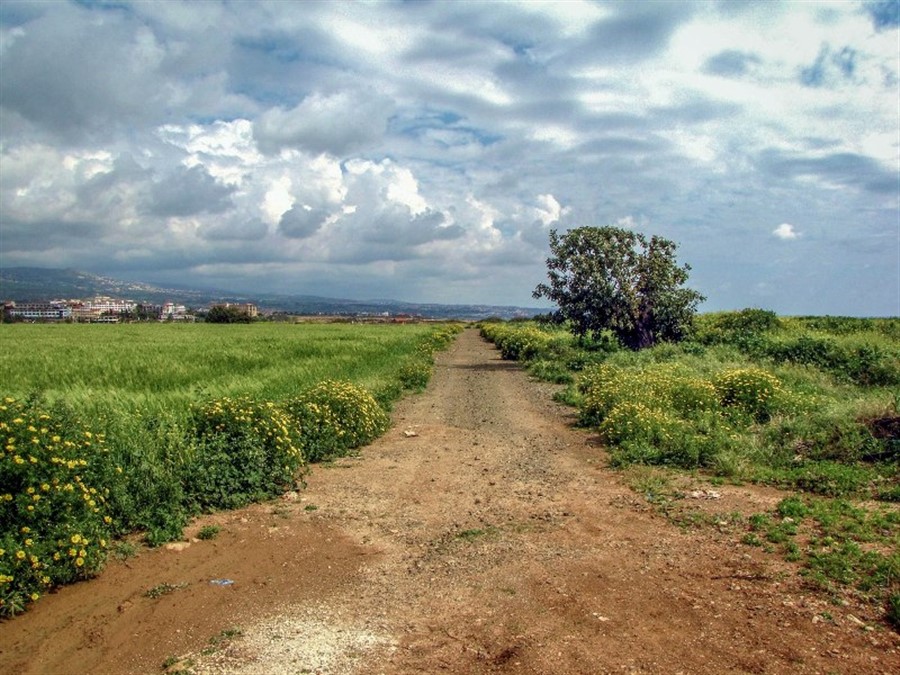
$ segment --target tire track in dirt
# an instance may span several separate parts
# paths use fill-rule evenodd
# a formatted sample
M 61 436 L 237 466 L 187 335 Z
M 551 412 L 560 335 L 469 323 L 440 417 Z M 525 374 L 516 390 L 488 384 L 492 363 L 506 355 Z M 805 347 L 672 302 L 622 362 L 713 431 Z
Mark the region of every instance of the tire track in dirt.
M 42 661 L 50 667 L 76 655 L 95 672 L 158 672 L 164 655 L 189 654 L 194 672 L 226 673 L 435 673 L 884 673 L 900 671 L 898 635 L 884 628 L 868 631 L 843 617 L 862 608 L 836 608 L 804 589 L 794 567 L 713 529 L 681 530 L 657 514 L 603 466 L 603 453 L 589 433 L 571 428 L 572 412 L 551 402 L 552 387 L 534 382 L 469 329 L 439 359 L 428 391 L 398 403 L 390 432 L 357 457 L 313 468 L 305 491 L 274 503 L 210 517 L 196 524 L 221 523 L 224 534 L 214 542 L 196 542 L 183 552 L 151 551 L 87 584 L 113 608 L 131 601 L 124 611 L 97 608 L 91 615 L 78 615 L 78 589 L 65 589 L 29 614 L 0 627 L 0 638 L 14 637 L 14 649 L 0 648 L 0 664 L 17 663 L 24 672 L 65 672 L 34 668 L 26 650 L 54 650 L 53 639 L 27 641 L 32 626 L 68 631 L 95 628 L 94 645 L 82 641 Z M 778 495 L 767 491 L 720 486 L 722 511 L 774 502 Z M 189 579 L 190 587 L 151 605 L 135 590 L 165 576 Z M 209 637 L 235 624 L 244 634 L 208 648 Z M 236 579 L 231 589 L 211 588 L 205 582 L 212 573 Z M 836 618 L 832 625 L 815 622 L 824 607 Z M 130 578 L 111 589 L 107 579 Z M 177 560 L 181 576 L 170 569 Z

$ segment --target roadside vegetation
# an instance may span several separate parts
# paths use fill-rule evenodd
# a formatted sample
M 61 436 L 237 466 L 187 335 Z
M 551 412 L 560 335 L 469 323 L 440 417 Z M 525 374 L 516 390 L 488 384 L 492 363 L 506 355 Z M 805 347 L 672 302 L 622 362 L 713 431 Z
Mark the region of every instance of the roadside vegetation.
M 242 506 L 301 486 L 308 462 L 326 460 L 352 453 L 387 430 L 391 405 L 406 391 L 421 389 L 429 380 L 435 352 L 447 347 L 461 328 L 457 324 L 382 326 L 253 324 L 232 326 L 202 325 L 13 325 L 0 327 L 0 371 L 4 375 L 0 409 L 0 617 L 12 616 L 54 587 L 96 575 L 121 535 L 142 531 L 148 544 L 157 545 L 180 536 L 189 519 L 199 513 Z
M 662 506 L 681 496 L 665 476 L 684 471 L 714 481 L 749 482 L 776 487 L 789 492 L 773 512 L 731 517 L 745 546 L 764 546 L 800 563 L 810 584 L 835 596 L 850 592 L 883 607 L 887 620 L 900 626 L 900 319 L 863 319 L 828 317 L 781 317 L 762 309 L 696 316 L 680 342 L 662 342 L 641 351 L 625 348 L 611 331 L 600 330 L 585 335 L 553 322 L 482 323 L 482 334 L 496 344 L 504 358 L 520 360 L 534 376 L 564 385 L 557 397 L 578 409 L 581 424 L 597 431 L 607 447 L 613 467 L 663 467 L 654 471 L 662 486 L 640 489 Z

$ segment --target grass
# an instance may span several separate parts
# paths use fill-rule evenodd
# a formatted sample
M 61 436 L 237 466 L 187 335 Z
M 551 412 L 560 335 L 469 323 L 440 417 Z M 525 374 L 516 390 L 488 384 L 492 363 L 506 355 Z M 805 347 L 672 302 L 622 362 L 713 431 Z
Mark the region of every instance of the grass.
M 113 545 L 112 552 L 117 559 L 124 561 L 136 556 L 138 551 L 137 547 L 134 543 L 123 540 L 119 540 Z
M 105 415 L 111 409 L 154 411 L 185 407 L 199 398 L 246 395 L 281 401 L 325 379 L 345 379 L 376 392 L 389 386 L 397 376 L 398 366 L 414 356 L 418 340 L 427 336 L 434 328 L 428 325 L 266 324 L 243 325 L 196 324 L 186 325 L 153 324 L 101 325 L 69 324 L 22 324 L 0 325 L 0 368 L 4 373 L 4 393 L 20 398 L 38 392 L 51 401 L 62 400 L 82 411 Z
M 208 656 L 215 653 L 228 644 L 232 640 L 243 635 L 243 630 L 236 627 L 224 629 L 209 639 L 208 644 L 209 646 L 200 651 L 202 656 Z
M 212 525 L 208 525 L 201 528 L 197 534 L 197 538 L 201 540 L 211 540 L 217 537 L 221 530 L 219 526 Z

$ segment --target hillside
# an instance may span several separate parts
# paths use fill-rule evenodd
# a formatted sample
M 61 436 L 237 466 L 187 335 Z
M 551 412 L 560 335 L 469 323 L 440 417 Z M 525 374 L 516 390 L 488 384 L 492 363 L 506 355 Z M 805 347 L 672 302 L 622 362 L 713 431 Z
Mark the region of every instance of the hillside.
M 410 314 L 433 318 L 453 318 L 475 320 L 495 316 L 507 319 L 515 317 L 529 317 L 541 312 L 538 308 L 485 305 L 449 305 L 434 303 L 411 303 L 395 300 L 355 300 L 296 294 L 249 294 L 223 290 L 162 287 L 140 282 L 130 282 L 70 269 L 23 267 L 0 268 L 0 300 L 22 302 L 69 298 L 83 298 L 100 295 L 126 298 L 141 302 L 157 304 L 169 301 L 196 307 L 200 307 L 219 302 L 253 302 L 264 310 L 310 315 Z

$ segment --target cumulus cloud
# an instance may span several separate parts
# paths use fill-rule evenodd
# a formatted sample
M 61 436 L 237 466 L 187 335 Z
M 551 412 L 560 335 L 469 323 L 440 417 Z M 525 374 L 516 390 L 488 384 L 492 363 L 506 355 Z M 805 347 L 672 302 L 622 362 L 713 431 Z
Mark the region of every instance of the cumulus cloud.
M 198 235 L 205 240 L 214 242 L 219 241 L 257 241 L 263 239 L 268 233 L 269 228 L 260 218 L 244 218 L 236 215 L 230 218 L 210 220 L 202 223 L 198 228 Z
M 202 213 L 222 213 L 233 206 L 231 198 L 235 188 L 222 184 L 215 180 L 204 167 L 197 165 L 189 168 L 179 167 L 152 184 L 145 207 L 150 213 L 162 216 L 186 216 Z
M 793 225 L 788 223 L 782 223 L 771 233 L 778 238 L 784 240 L 791 240 L 799 237 L 799 233 L 795 230 Z

